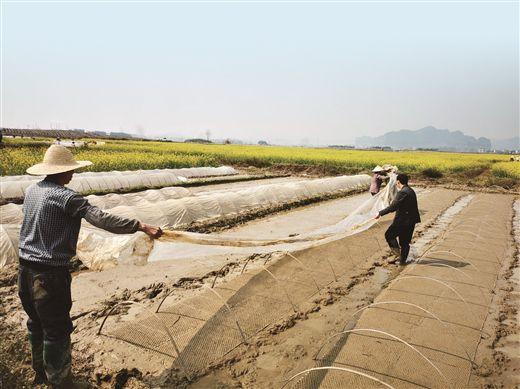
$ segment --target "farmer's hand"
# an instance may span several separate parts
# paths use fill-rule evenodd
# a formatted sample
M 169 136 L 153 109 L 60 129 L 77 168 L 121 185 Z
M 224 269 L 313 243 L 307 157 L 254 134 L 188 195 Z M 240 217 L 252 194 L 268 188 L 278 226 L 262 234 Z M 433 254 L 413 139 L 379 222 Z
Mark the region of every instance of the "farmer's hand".
M 162 234 L 163 233 L 160 227 L 157 227 L 153 226 L 140 222 L 139 227 L 139 231 L 143 231 L 144 232 L 148 235 L 153 238 L 159 238 Z
M 378 213 L 374 216 L 374 220 L 375 218 L 376 220 L 380 218 L 380 214 Z

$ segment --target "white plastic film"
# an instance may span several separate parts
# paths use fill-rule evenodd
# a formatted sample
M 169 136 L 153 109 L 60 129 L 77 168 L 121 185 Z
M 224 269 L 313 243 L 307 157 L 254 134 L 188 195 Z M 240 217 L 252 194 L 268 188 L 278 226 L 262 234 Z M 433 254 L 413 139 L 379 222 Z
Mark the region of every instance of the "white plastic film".
M 193 222 L 221 218 L 310 198 L 345 193 L 359 189 L 367 189 L 370 182 L 369 175 L 357 175 L 298 181 L 294 182 L 262 185 L 233 191 L 227 190 L 202 193 L 199 195 L 174 198 L 187 193 L 166 188 L 160 190 L 121 195 L 89 196 L 90 201 L 115 214 L 162 226 L 166 225 L 172 229 L 187 225 Z M 77 257 L 90 268 L 99 269 L 119 263 L 132 263 L 141 264 L 147 261 L 152 244 L 148 238 L 142 234 L 130 235 L 116 235 L 94 228 L 85 222 L 79 237 Z M 199 236 L 199 243 L 204 245 L 205 234 L 186 234 L 190 236 Z M 134 202 L 133 205 L 120 205 L 128 202 Z M 17 260 L 16 256 L 9 259 L 10 262 Z M 254 242 L 247 246 L 254 247 Z M 332 234 L 325 231 L 326 236 Z
M 194 178 L 224 176 L 238 174 L 233 167 L 225 166 L 215 168 L 211 167 L 185 168 L 179 169 L 163 169 L 128 171 L 92 172 L 76 173 L 71 182 L 67 186 L 81 194 L 85 194 L 95 191 L 104 191 L 127 190 L 138 188 L 169 186 L 181 183 L 190 178 Z M 7 201 L 11 199 L 23 198 L 26 189 L 34 182 L 41 180 L 42 176 L 21 175 L 17 176 L 0 176 L 0 200 Z

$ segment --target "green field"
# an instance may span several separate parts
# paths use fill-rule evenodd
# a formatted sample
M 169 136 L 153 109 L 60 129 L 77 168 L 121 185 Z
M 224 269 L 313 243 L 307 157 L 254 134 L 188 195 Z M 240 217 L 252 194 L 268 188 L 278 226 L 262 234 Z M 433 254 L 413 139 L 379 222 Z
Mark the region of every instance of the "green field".
M 509 162 L 509 155 L 407 151 L 400 152 L 384 151 L 342 150 L 315 148 L 267 146 L 221 145 L 142 141 L 107 141 L 102 145 L 94 145 L 72 149 L 78 159 L 90 160 L 95 163 L 88 170 L 98 171 L 188 167 L 193 166 L 216 166 L 224 164 L 265 168 L 284 166 L 290 169 L 291 167 L 318 168 L 323 172 L 333 174 L 367 172 L 378 164 L 390 163 L 398 166 L 400 170 L 425 178 L 438 179 L 442 177 L 474 178 L 483 176 L 505 180 L 513 180 L 513 185 L 520 177 L 520 162 Z M 51 140 L 4 139 L 0 160 L 1 175 L 13 175 L 24 174 L 26 168 L 41 160 Z

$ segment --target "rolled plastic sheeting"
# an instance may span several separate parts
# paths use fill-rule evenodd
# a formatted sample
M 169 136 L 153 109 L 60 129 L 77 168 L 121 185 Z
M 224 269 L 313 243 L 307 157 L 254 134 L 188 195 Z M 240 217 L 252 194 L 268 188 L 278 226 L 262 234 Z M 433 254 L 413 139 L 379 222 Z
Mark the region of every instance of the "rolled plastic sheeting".
M 173 169 L 161 169 L 129 171 L 95 172 L 87 172 L 75 174 L 68 187 L 82 194 L 86 194 L 95 191 L 111 191 L 136 188 L 156 187 L 163 186 L 169 186 L 181 183 L 184 178 L 195 178 L 233 175 L 238 173 L 233 167 L 226 166 L 216 167 L 210 167 L 189 168 Z M 19 176 L 4 176 L 0 177 L 0 200 L 8 201 L 9 200 L 23 197 L 28 186 L 37 181 L 41 180 L 42 176 L 21 175 Z
M 122 235 L 113 234 L 96 228 L 86 226 L 81 229 L 78 241 L 77 252 L 78 258 L 87 266 L 92 270 L 101 270 L 110 268 L 119 265 L 130 264 L 143 265 L 147 262 L 147 258 L 149 253 L 153 247 L 153 240 L 141 231 L 131 235 L 126 234 Z
M 99 270 L 109 268 L 119 264 L 145 264 L 149 253 L 153 246 L 152 240 L 145 234 L 141 232 L 130 235 L 120 235 L 112 234 L 102 230 L 97 229 L 85 223 L 85 226 L 81 229 L 78 242 L 77 251 L 78 258 L 90 268 L 93 270 Z M 2 224 L 0 227 L 0 268 L 18 261 L 18 250 L 20 226 L 17 224 Z

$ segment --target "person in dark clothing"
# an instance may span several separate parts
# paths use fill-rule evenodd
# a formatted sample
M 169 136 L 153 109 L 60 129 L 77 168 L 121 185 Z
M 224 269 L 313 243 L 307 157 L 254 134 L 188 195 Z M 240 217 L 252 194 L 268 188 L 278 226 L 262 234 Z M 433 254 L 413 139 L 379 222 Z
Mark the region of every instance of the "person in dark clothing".
M 415 225 L 420 222 L 420 216 L 418 208 L 417 197 L 413 189 L 408 186 L 408 176 L 401 173 L 397 175 L 396 184 L 399 191 L 396 197 L 388 207 L 380 211 L 375 217 L 375 220 L 391 212 L 396 212 L 394 220 L 385 233 L 385 238 L 388 244 L 394 253 L 399 253 L 399 265 L 405 265 L 409 252 Z
M 118 234 L 129 234 L 141 231 L 153 238 L 161 236 L 162 232 L 160 228 L 151 226 L 136 220 L 128 219 L 109 214 L 94 206 L 90 205 L 87 199 L 65 186 L 71 181 L 75 169 L 90 165 L 90 161 L 75 161 L 71 152 L 61 145 L 52 145 L 45 154 L 44 161 L 27 169 L 28 174 L 45 175 L 45 179 L 30 186 L 25 193 L 23 208 L 24 218 L 20 232 L 18 290 L 22 305 L 28 316 L 27 325 L 32 354 L 32 365 L 36 375 L 34 384 L 48 383 L 51 388 L 70 388 L 72 384 L 71 369 L 71 343 L 70 338 L 73 328 L 70 311 L 72 305 L 71 292 L 71 276 L 69 270 L 70 261 L 76 254 L 76 249 L 82 218 L 99 228 Z

